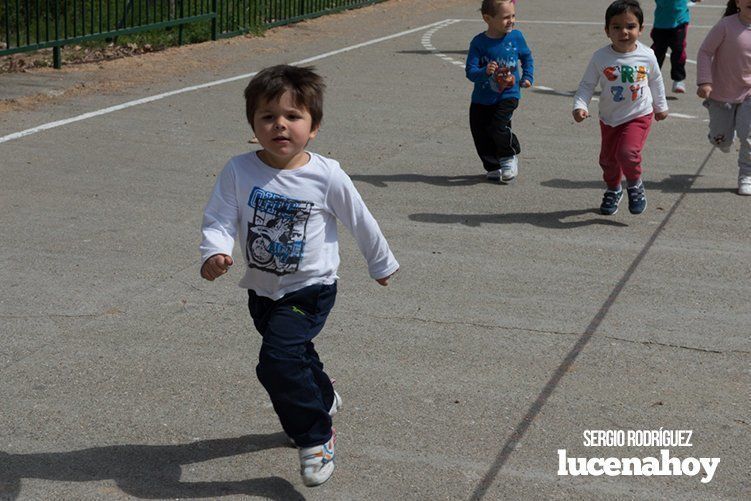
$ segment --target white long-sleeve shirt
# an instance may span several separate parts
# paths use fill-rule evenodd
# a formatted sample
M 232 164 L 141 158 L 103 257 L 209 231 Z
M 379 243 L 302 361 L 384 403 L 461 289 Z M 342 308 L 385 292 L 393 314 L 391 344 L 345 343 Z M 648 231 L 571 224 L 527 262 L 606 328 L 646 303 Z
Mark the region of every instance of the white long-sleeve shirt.
M 339 263 L 337 224 L 338 218 L 351 232 L 367 262 L 370 276 L 375 279 L 388 277 L 400 267 L 379 227 L 351 181 L 336 161 L 311 152 L 308 164 L 292 170 L 275 169 L 263 163 L 254 151 L 231 159 L 220 174 L 204 213 L 200 250 L 202 262 L 216 254 L 232 255 L 234 243 L 238 238 L 245 261 L 246 272 L 238 285 L 275 300 L 290 292 L 318 283 L 331 284 L 336 280 Z
M 607 125 L 614 127 L 653 112 L 663 112 L 668 110 L 662 76 L 653 51 L 648 47 L 637 41 L 637 45 L 634 51 L 626 53 L 617 52 L 609 45 L 596 51 L 592 57 L 574 98 L 574 109 L 582 109 L 588 111 L 588 105 L 598 84 L 602 90 L 599 102 L 599 119 Z

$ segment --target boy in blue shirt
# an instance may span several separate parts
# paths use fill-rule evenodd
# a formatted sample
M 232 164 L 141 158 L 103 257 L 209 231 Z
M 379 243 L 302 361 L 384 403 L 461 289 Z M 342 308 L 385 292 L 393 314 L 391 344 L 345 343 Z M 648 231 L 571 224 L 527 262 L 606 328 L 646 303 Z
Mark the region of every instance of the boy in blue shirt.
M 531 52 L 521 32 L 514 29 L 515 9 L 513 0 L 483 0 L 481 10 L 483 20 L 487 23 L 488 29 L 474 37 L 470 44 L 465 70 L 467 78 L 474 83 L 470 109 L 470 127 L 476 149 L 490 180 L 508 183 L 518 175 L 518 155 L 521 149 L 517 136 L 511 131 L 511 119 L 521 96 L 520 87 L 529 88 L 533 81 L 534 64 Z M 521 60 L 521 72 L 518 66 Z
M 685 81 L 686 73 L 685 69 L 686 57 L 686 43 L 687 31 L 690 20 L 689 4 L 698 2 L 702 0 L 656 0 L 656 4 L 654 26 L 650 35 L 653 41 L 652 49 L 655 53 L 659 66 L 662 67 L 668 48 L 670 49 L 672 89 L 673 93 L 686 93 Z

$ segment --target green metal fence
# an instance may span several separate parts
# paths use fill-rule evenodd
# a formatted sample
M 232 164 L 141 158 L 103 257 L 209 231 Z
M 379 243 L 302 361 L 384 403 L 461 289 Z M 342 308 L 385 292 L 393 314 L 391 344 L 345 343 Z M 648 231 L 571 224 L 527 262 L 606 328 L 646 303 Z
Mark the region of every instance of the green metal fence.
M 213 40 L 294 22 L 346 9 L 377 3 L 385 0 L 0 0 L 0 56 L 53 47 L 53 64 L 58 69 L 61 65 L 61 50 L 63 46 L 99 39 L 114 39 L 120 36 L 146 31 L 177 28 L 179 44 L 183 42 L 182 31 L 187 24 L 204 23 L 208 37 Z

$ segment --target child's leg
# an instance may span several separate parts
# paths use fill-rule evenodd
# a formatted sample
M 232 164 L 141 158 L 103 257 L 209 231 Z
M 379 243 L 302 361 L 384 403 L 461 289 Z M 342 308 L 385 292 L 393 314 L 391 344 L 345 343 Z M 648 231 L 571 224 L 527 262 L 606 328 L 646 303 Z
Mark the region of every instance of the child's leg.
M 511 157 L 521 152 L 520 144 L 517 137 L 513 132 L 511 126 L 512 116 L 514 111 L 518 106 L 518 99 L 513 98 L 509 99 L 505 99 L 494 106 L 494 112 L 492 117 L 491 130 L 493 141 L 495 145 L 495 151 L 496 157 L 501 159 Z
M 709 115 L 709 132 L 708 136 L 710 143 L 716 146 L 724 152 L 729 152 L 733 142 L 734 137 L 736 116 L 738 105 L 707 99 L 703 104 L 708 109 Z
M 674 81 L 683 81 L 686 77 L 685 65 L 687 57 L 686 50 L 686 43 L 688 24 L 687 22 L 671 30 L 672 34 L 670 41 L 670 46 L 671 54 L 670 58 L 671 64 L 671 79 Z
M 655 54 L 659 66 L 662 67 L 668 48 L 670 45 L 671 30 L 669 29 L 653 28 L 650 33 L 653 43 L 651 47 Z
M 256 370 L 259 380 L 267 391 L 284 430 L 301 447 L 309 447 L 326 443 L 332 436 L 330 409 L 334 399 L 332 386 L 314 349 L 312 339 L 320 332 L 334 303 L 336 292 L 336 284 L 328 285 L 313 285 L 291 293 L 276 301 L 257 296 L 253 291 L 249 291 L 249 308 L 255 324 L 263 338 L 258 364 Z
M 599 163 L 603 171 L 603 178 L 609 190 L 614 191 L 620 190 L 621 180 L 621 171 L 616 158 L 616 153 L 618 149 L 619 138 L 619 127 L 612 127 L 607 125 L 600 121 L 601 137 L 601 149 L 599 159 Z
M 491 124 L 495 106 L 472 103 L 470 107 L 470 111 L 469 115 L 471 132 L 477 152 L 483 164 L 484 169 L 489 172 L 499 170 L 500 166 L 496 153 L 496 149 L 491 132 Z
M 736 131 L 740 145 L 740 151 L 738 160 L 739 168 L 739 177 L 747 177 L 751 176 L 751 96 L 738 106 L 736 117 Z
M 615 156 L 620 169 L 627 181 L 629 186 L 633 186 L 637 184 L 641 178 L 642 172 L 642 151 L 651 127 L 652 118 L 652 114 L 631 120 L 619 126 L 620 132 L 620 138 Z

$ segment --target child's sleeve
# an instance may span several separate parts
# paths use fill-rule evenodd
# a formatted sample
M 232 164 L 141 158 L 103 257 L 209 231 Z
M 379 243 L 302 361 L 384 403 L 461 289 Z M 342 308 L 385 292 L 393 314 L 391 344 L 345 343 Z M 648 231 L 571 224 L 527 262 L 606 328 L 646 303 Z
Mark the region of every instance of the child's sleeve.
M 332 174 L 332 179 L 326 197 L 327 204 L 335 215 L 353 235 L 361 252 L 367 261 L 370 278 L 377 279 L 388 277 L 398 270 L 399 265 L 390 249 L 388 244 L 375 219 L 369 211 L 349 177 L 338 167 Z
M 517 48 L 522 70 L 521 81 L 528 80 L 530 84 L 534 83 L 534 59 L 531 50 L 527 44 L 525 39 L 519 31 L 519 43 Z
M 480 66 L 481 52 L 475 39 L 473 39 L 469 48 L 465 68 L 466 77 L 472 82 L 476 82 L 488 77 L 486 73 L 486 66 Z
M 649 78 L 648 83 L 652 97 L 652 103 L 653 111 L 657 113 L 668 111 L 668 106 L 662 73 L 654 53 L 650 51 L 650 58 Z
M 711 70 L 712 62 L 714 56 L 717 50 L 724 40 L 725 36 L 725 29 L 719 22 L 711 29 L 700 46 L 697 56 L 697 85 L 708 84 L 712 84 L 713 82 Z
M 216 182 L 211 196 L 204 212 L 202 227 L 202 241 L 199 248 L 202 262 L 215 254 L 225 254 L 231 256 L 238 229 L 239 213 L 236 192 L 234 170 L 231 162 L 226 165 Z
M 588 66 L 581 80 L 577 91 L 574 97 L 574 101 L 573 110 L 580 109 L 588 111 L 588 106 L 594 94 L 594 92 L 599 80 L 599 74 L 595 60 L 595 56 L 593 56 L 590 61 Z

